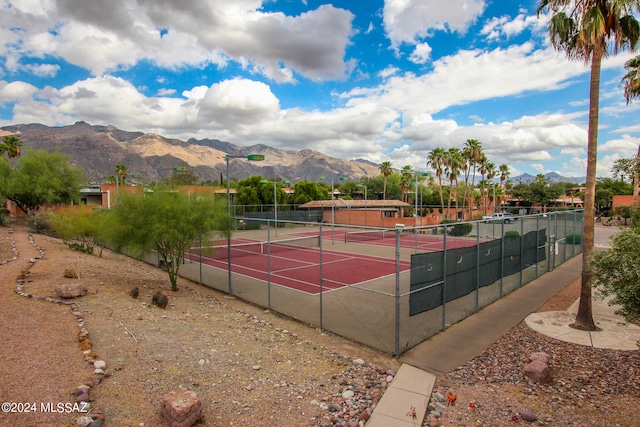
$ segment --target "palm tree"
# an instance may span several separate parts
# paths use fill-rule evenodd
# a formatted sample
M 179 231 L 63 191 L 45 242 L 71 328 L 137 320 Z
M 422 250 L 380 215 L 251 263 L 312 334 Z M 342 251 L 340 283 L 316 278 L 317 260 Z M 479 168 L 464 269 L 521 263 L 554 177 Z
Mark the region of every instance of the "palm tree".
M 414 174 L 412 166 L 407 165 L 403 167 L 401 172 L 402 174 L 401 179 L 402 201 L 408 201 L 408 192 L 411 186 L 412 178 Z
M 0 146 L 0 155 L 3 155 L 6 151 L 9 161 L 10 166 L 12 161 L 12 160 L 21 155 L 21 151 L 22 143 L 15 135 L 8 135 L 3 138 L 2 143 Z
M 491 186 L 494 186 L 493 180 L 497 174 L 497 170 L 495 164 L 491 162 L 487 162 L 486 169 L 486 176 Z M 494 205 L 494 212 L 495 210 L 495 204 Z M 494 202 L 495 203 L 495 199 Z
M 115 169 L 117 178 L 118 179 L 117 183 L 124 186 L 125 180 L 128 174 L 128 170 L 127 166 L 121 164 L 117 165 L 116 165 Z
M 500 178 L 500 188 L 503 189 L 504 187 L 504 181 L 505 181 L 509 178 L 510 174 L 509 166 L 507 164 L 503 164 L 499 166 Z
M 487 172 L 489 162 L 487 157 L 483 154 L 480 160 L 478 169 L 481 175 L 480 187 L 481 189 L 481 203 L 484 215 L 486 213 L 486 206 L 485 187 L 487 183 L 485 179 Z
M 581 293 L 579 305 L 574 327 L 580 329 L 594 331 L 596 327 L 592 316 L 591 275 L 589 268 L 594 246 L 595 198 L 600 79 L 602 58 L 608 56 L 610 49 L 614 54 L 625 49 L 635 50 L 640 36 L 640 24 L 632 14 L 640 11 L 640 0 L 582 0 L 578 1 L 558 0 L 541 0 L 538 10 L 538 15 L 544 11 L 549 11 L 552 15 L 548 28 L 551 43 L 556 49 L 564 51 L 569 59 L 580 60 L 590 64 L 589 124 L 588 128 L 587 161 L 584 220 Z
M 441 210 L 444 215 L 444 195 L 442 189 L 442 177 L 444 165 L 445 150 L 443 148 L 437 147 L 429 153 L 427 161 L 427 165 L 430 166 L 434 169 L 436 177 L 438 178 L 438 183 L 441 205 Z
M 451 206 L 451 201 L 453 196 L 454 182 L 456 190 L 455 205 L 456 218 L 457 220 L 458 204 L 458 193 L 457 189 L 458 185 L 458 176 L 464 160 L 460 149 L 453 147 L 446 152 L 444 160 L 445 173 L 448 177 L 450 184 L 449 196 L 447 214 L 449 213 Z
M 380 169 L 381 173 L 383 176 L 383 200 L 387 200 L 386 199 L 387 179 L 393 172 L 390 161 L 385 161 L 380 165 Z
M 627 104 L 631 102 L 632 99 L 636 98 L 640 98 L 640 56 L 636 56 L 636 57 L 630 60 L 625 63 L 625 70 L 627 70 L 627 75 L 626 73 L 621 82 L 624 86 L 624 91 Z
M 473 139 L 468 139 L 465 144 L 464 150 L 465 156 L 469 164 L 472 168 L 471 177 L 471 185 L 470 190 L 472 195 L 474 190 L 476 169 L 482 158 L 483 154 L 482 148 L 482 144 L 480 141 Z M 468 175 L 465 175 L 465 182 L 464 199 L 466 203 L 467 197 Z M 469 207 L 469 216 L 470 218 L 472 213 L 473 207 L 473 202 Z

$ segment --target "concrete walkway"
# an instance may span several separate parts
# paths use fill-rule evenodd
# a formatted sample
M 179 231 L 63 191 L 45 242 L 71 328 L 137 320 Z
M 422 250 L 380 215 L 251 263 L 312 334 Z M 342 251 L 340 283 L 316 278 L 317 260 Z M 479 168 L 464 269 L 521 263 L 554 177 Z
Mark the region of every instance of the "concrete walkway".
M 403 364 L 368 421 L 365 427 L 412 427 L 422 424 L 437 375 L 443 375 L 466 363 L 486 349 L 512 328 L 524 321 L 533 329 L 552 338 L 583 345 L 622 350 L 637 350 L 640 337 L 640 328 L 629 324 L 614 313 L 615 308 L 594 297 L 592 301 L 594 321 L 601 331 L 597 332 L 579 331 L 569 327 L 577 312 L 578 300 L 567 311 L 538 313 L 538 308 L 581 275 L 582 257 L 578 255 L 555 269 L 432 337 L 403 354 L 400 359 Z M 609 238 L 618 231 L 612 227 L 595 226 L 596 249 L 609 248 Z M 407 414 L 415 407 L 416 422 Z
M 492 344 L 505 333 L 521 322 L 530 314 L 537 311 L 544 303 L 581 275 L 581 256 L 576 256 L 552 271 L 545 274 L 521 288 L 500 299 L 476 313 L 455 324 L 406 352 L 400 359 L 400 361 L 441 376 L 454 370 L 479 354 Z

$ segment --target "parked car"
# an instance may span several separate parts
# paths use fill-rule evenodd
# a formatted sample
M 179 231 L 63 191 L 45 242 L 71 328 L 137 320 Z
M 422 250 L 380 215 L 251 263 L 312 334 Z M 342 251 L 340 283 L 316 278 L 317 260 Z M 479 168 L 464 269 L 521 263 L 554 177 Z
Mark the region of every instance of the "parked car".
M 491 221 L 502 221 L 507 224 L 511 222 L 511 221 L 515 221 L 519 219 L 518 218 L 517 216 L 513 214 L 504 212 L 497 212 L 495 213 L 490 214 L 492 215 L 483 216 L 482 219 L 484 222 L 488 223 Z

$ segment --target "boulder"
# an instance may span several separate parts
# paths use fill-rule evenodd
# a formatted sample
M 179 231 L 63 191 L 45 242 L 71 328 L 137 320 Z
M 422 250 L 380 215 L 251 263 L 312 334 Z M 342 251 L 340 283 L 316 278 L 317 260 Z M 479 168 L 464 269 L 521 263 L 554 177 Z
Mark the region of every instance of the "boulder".
M 203 407 L 201 399 L 197 396 L 195 392 L 186 389 L 181 386 L 176 389 L 167 393 L 163 396 L 162 414 L 171 427 L 190 427 L 198 421 L 202 417 Z
M 544 383 L 551 381 L 551 373 L 549 368 L 547 364 L 538 360 L 531 362 L 525 366 L 524 371 L 525 376 L 532 379 L 537 382 Z
M 528 357 L 529 362 L 538 361 L 540 361 L 546 364 L 548 364 L 550 359 L 550 357 L 547 353 L 541 352 L 534 352 Z
M 64 272 L 64 277 L 67 278 L 78 279 L 79 277 L 78 273 L 73 269 L 65 269 Z
M 63 284 L 55 286 L 55 291 L 59 298 L 71 298 L 80 297 L 85 295 L 89 292 L 87 288 L 84 284 L 78 283 L 73 284 Z

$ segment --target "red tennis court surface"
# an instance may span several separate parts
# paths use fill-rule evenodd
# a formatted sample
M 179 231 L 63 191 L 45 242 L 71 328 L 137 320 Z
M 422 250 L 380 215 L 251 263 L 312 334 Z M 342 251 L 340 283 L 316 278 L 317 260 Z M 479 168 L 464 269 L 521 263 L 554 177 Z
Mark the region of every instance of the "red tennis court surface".
M 395 259 L 357 254 L 309 247 L 297 247 L 290 250 L 280 250 L 270 254 L 266 253 L 244 254 L 240 256 L 231 256 L 231 269 L 232 273 L 243 275 L 312 294 L 319 294 L 321 289 L 320 278 L 322 263 L 322 293 L 347 286 L 354 285 L 396 274 L 396 268 Z M 229 263 L 227 258 L 221 259 L 217 256 L 208 256 L 202 255 L 202 263 L 227 271 Z M 250 239 L 232 239 L 232 246 L 258 242 Z M 199 262 L 201 256 L 196 252 L 192 252 L 185 257 L 192 261 Z M 411 262 L 401 261 L 400 266 L 401 271 L 409 270 Z M 219 247 L 219 250 L 226 251 L 225 247 Z
M 396 233 L 393 231 L 386 231 L 382 234 L 376 237 L 376 233 L 383 233 L 380 231 L 366 232 L 355 232 L 342 229 L 334 230 L 328 230 L 324 229 L 322 234 L 325 241 L 329 241 L 332 239 L 337 242 L 346 242 L 382 246 L 396 247 Z M 443 235 L 417 234 L 409 234 L 400 232 L 400 248 L 416 249 L 423 252 L 429 252 L 444 251 L 445 244 Z M 447 250 L 473 246 L 477 243 L 475 238 L 447 236 L 446 245 Z M 291 233 L 297 236 L 306 236 L 317 235 L 317 232 Z M 361 234 L 364 236 L 370 235 L 375 237 L 365 237 L 359 241 L 357 236 Z

